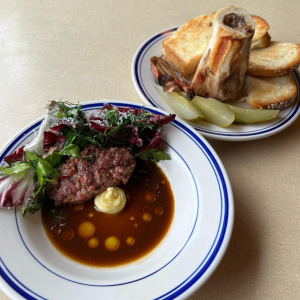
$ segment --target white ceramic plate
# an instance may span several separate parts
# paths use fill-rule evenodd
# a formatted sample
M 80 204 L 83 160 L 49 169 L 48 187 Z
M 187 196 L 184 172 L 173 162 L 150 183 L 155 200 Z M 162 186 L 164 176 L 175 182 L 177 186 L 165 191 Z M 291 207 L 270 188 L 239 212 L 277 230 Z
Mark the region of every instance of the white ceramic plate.
M 233 141 L 240 141 L 253 140 L 267 137 L 276 134 L 289 126 L 298 118 L 300 111 L 299 88 L 300 82 L 299 73 L 294 70 L 293 76 L 298 88 L 298 96 L 294 104 L 290 107 L 280 112 L 277 118 L 271 121 L 255 124 L 234 124 L 226 128 L 221 128 L 204 121 L 196 124 L 190 123 L 196 130 L 206 137 L 214 139 Z M 178 27 L 175 27 L 158 33 L 151 37 L 143 43 L 137 51 L 133 59 L 132 66 L 132 76 L 135 87 L 140 97 L 145 103 L 164 110 L 171 113 L 172 111 L 164 102 L 154 89 L 155 80 L 152 74 L 150 66 L 150 58 L 153 56 L 163 57 L 162 46 L 162 41 L 176 31 Z M 243 103 L 239 105 L 246 107 L 248 106 Z
M 234 213 L 233 198 L 230 183 L 223 165 L 210 145 L 190 127 L 178 119 L 171 124 L 164 126 L 162 134 L 164 149 L 172 156 L 171 160 L 160 163 L 170 180 L 175 200 L 175 211 L 174 218 L 170 231 L 159 247 L 149 256 L 137 262 L 117 268 L 93 268 L 78 264 L 61 255 L 52 245 L 46 236 L 41 220 L 40 212 L 34 215 L 28 214 L 22 219 L 20 208 L 0 209 L 0 287 L 12 299 L 100 299 L 144 300 L 149 299 L 185 299 L 198 289 L 210 277 L 222 258 L 229 242 L 233 225 Z M 0 151 L 0 166 L 4 165 L 2 158 L 33 138 L 43 119 L 42 117 L 29 125 L 12 138 Z M 82 104 L 83 110 L 93 110 L 103 106 L 104 101 L 94 101 Z M 131 102 L 109 101 L 109 103 L 121 106 L 140 108 L 139 104 Z M 145 109 L 155 113 L 164 114 L 161 110 L 151 107 Z

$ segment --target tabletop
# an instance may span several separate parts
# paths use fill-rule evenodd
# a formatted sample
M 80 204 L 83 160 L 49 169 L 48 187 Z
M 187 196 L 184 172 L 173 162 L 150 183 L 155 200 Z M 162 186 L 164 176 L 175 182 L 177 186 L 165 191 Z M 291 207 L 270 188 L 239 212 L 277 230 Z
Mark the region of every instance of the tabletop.
M 129 0 L 50 0 L 19 0 L 2 0 L 0 7 L 0 107 L 1 133 L 1 148 L 9 138 L 29 123 L 44 114 L 43 108 L 49 100 L 65 99 L 74 103 L 102 99 L 119 99 L 131 101 L 142 102 L 134 88 L 131 76 L 131 63 L 135 52 L 142 42 L 150 36 L 161 30 L 182 24 L 192 18 L 205 13 L 209 14 L 225 6 L 234 5 L 246 9 L 249 13 L 261 16 L 267 20 L 270 26 L 269 32 L 273 40 L 300 43 L 300 0 L 254 0 L 250 1 L 226 0 L 207 1 L 203 0 L 167 0 L 163 1 Z M 229 142 L 208 140 L 221 159 L 228 173 L 232 185 L 235 201 L 235 220 L 232 238 L 225 256 L 215 272 L 203 287 L 192 296 L 191 300 L 208 299 L 222 300 L 237 299 L 249 300 L 258 299 L 298 299 L 300 292 L 300 237 L 299 233 L 300 223 L 300 118 L 287 129 L 273 136 L 260 140 L 244 142 Z M 0 291 L 0 300 L 10 299 Z

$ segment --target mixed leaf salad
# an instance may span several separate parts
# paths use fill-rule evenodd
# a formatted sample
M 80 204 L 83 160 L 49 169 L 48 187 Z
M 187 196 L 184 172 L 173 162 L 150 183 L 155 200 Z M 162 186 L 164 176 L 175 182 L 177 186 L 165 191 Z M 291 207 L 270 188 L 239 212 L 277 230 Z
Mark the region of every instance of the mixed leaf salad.
M 7 156 L 3 159 L 8 165 L 0 168 L 0 207 L 23 205 L 23 216 L 29 211 L 33 213 L 39 210 L 48 198 L 46 185 L 62 175 L 56 169 L 61 165 L 71 156 L 80 158 L 80 151 L 91 144 L 96 145 L 101 150 L 112 146 L 117 147 L 126 146 L 131 150 L 135 158 L 158 161 L 171 159 L 168 155 L 158 149 L 163 145 L 160 135 L 161 126 L 170 123 L 175 119 L 175 115 L 162 115 L 154 114 L 143 109 L 113 106 L 106 103 L 101 109 L 91 112 L 84 112 L 79 105 L 61 101 L 52 101 L 47 108 L 47 113 L 36 137 L 33 141 L 18 149 L 12 154 Z M 94 157 L 84 158 L 92 163 Z

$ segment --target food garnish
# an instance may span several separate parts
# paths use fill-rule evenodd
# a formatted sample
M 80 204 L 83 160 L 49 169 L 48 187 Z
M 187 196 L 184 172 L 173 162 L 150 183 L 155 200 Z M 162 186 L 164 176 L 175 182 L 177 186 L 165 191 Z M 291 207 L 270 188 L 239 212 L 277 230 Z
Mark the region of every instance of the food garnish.
M 96 208 L 100 211 L 104 213 L 111 214 L 115 214 L 121 211 L 124 207 L 126 203 L 126 196 L 124 192 L 121 188 L 117 187 L 110 187 L 95 197 L 94 203 L 95 203 Z
M 164 93 L 162 87 L 154 84 L 154 88 L 165 102 L 178 116 L 190 121 L 197 121 L 197 119 L 202 119 L 212 124 L 222 127 L 229 127 L 233 122 L 238 123 L 257 123 L 275 119 L 279 111 L 280 110 L 271 110 L 239 107 L 223 103 L 215 99 L 195 96 L 192 101 L 187 100 L 184 92 L 174 93 L 176 92 Z
M 3 159 L 10 165 L 0 168 L 0 207 L 8 206 L 23 205 L 23 217 L 28 210 L 32 213 L 41 209 L 43 204 L 51 198 L 55 200 L 56 204 L 67 203 L 75 203 L 85 201 L 101 192 L 108 187 L 127 182 L 135 166 L 134 158 L 138 157 L 145 160 L 153 160 L 157 161 L 170 158 L 167 154 L 158 150 L 162 145 L 160 134 L 161 126 L 174 121 L 175 115 L 162 115 L 154 114 L 143 109 L 113 106 L 108 103 L 94 113 L 85 113 L 79 105 L 61 101 L 50 101 L 45 119 L 41 125 L 37 136 L 33 141 Z M 104 157 L 109 163 L 103 162 Z

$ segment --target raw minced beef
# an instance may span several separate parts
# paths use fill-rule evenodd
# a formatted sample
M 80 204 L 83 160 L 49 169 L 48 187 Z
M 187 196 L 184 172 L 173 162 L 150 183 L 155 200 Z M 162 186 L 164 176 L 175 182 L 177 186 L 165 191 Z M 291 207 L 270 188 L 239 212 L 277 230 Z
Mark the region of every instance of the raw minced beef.
M 136 164 L 131 151 L 124 147 L 111 147 L 103 150 L 99 149 L 94 145 L 90 145 L 80 152 L 81 159 L 70 156 L 66 162 L 56 170 L 61 174 L 55 183 L 50 183 L 48 187 L 48 193 L 50 198 L 54 200 L 56 205 L 64 203 L 76 203 L 86 201 L 95 196 L 109 187 L 116 186 L 122 183 L 126 184 Z

